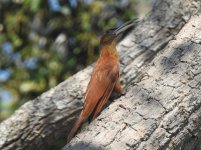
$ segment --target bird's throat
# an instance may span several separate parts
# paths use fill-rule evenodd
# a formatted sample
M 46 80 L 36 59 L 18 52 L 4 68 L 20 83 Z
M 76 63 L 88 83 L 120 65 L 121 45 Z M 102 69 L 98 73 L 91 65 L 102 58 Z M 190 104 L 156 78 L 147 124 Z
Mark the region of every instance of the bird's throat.
M 116 46 L 107 45 L 102 47 L 101 47 L 100 51 L 100 55 L 104 57 L 107 56 L 111 56 L 118 57 L 117 51 L 116 50 Z

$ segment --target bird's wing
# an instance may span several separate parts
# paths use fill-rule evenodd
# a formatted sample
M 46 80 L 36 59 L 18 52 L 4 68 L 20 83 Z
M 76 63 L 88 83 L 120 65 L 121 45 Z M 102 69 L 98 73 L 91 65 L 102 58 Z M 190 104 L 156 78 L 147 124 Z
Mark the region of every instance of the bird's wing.
M 83 110 L 83 115 L 87 115 L 87 119 L 92 112 L 93 112 L 93 118 L 98 114 L 105 103 L 110 96 L 116 82 L 118 78 L 119 73 L 118 66 L 116 65 L 105 65 L 104 68 L 94 70 L 94 74 L 93 72 L 92 77 L 88 86 L 87 91 L 85 96 L 85 100 Z
M 91 121 L 92 120 L 97 117 L 97 116 L 101 110 L 103 106 L 109 98 L 113 90 L 115 83 L 111 83 L 110 86 L 109 84 L 105 91 L 103 95 L 99 100 L 91 115 L 90 116 Z
M 85 96 L 85 100 L 84 104 L 83 109 L 73 128 L 69 134 L 68 137 L 68 142 L 73 138 L 77 131 L 80 127 L 82 123 L 86 121 L 89 118 L 90 114 L 92 118 L 96 117 L 107 100 L 110 96 L 116 82 L 118 78 L 119 70 L 117 65 L 111 64 L 106 64 L 101 66 L 103 66 L 102 68 L 98 66 L 98 63 L 94 71 L 93 72 L 90 82 L 89 82 Z

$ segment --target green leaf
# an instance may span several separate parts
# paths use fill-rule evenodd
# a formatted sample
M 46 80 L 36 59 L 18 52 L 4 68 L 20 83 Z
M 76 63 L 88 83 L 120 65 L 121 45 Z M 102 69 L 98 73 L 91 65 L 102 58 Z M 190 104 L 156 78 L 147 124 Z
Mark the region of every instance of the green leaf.
M 31 0 L 30 7 L 33 12 L 36 12 L 39 8 L 42 1 L 40 0 Z

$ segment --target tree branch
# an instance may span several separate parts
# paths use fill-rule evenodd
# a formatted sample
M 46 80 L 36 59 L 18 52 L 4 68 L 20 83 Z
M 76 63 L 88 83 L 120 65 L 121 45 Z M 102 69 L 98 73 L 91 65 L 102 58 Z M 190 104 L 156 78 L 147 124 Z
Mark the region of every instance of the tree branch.
M 181 72 L 182 76 L 186 73 L 190 74 L 189 70 L 185 70 L 185 65 L 189 66 L 191 62 L 182 64 L 182 58 L 184 62 L 188 60 L 186 54 L 197 54 L 192 56 L 192 60 L 199 60 L 199 45 L 192 42 L 185 44 L 186 46 L 175 49 L 176 45 L 172 42 L 168 43 L 171 39 L 182 37 L 188 37 L 188 35 L 184 36 L 178 33 L 188 21 L 192 15 L 197 13 L 200 8 L 200 1 L 192 0 L 183 1 L 163 0 L 155 4 L 151 13 L 138 23 L 137 27 L 119 44 L 118 48 L 120 56 L 122 72 L 122 80 L 127 91 L 126 95 L 113 103 L 107 109 L 103 111 L 99 117 L 90 124 L 88 128 L 74 139 L 71 144 L 63 149 L 78 148 L 108 148 L 112 149 L 121 148 L 143 148 L 148 146 L 169 147 L 173 148 L 182 145 L 181 139 L 184 133 L 187 138 L 183 139 L 183 142 L 191 136 L 199 136 L 193 132 L 198 130 L 196 125 L 200 123 L 192 124 L 196 119 L 200 120 L 198 114 L 200 114 L 199 95 L 196 95 L 196 88 L 188 90 L 184 87 L 188 84 L 192 84 L 196 81 L 194 77 L 190 79 L 185 84 L 179 81 L 171 80 L 180 78 L 176 72 L 177 67 L 182 68 Z M 0 124 L 0 149 L 10 150 L 11 149 L 46 149 L 51 148 L 55 143 L 61 139 L 65 139 L 72 126 L 74 121 L 83 106 L 81 101 L 90 77 L 92 66 L 90 66 L 79 72 L 62 83 L 33 100 L 26 103 L 16 111 L 16 113 Z M 150 66 L 142 68 L 144 64 L 154 58 L 157 52 L 163 49 L 166 46 L 165 50 L 156 57 Z M 185 92 L 173 95 L 178 89 Z M 195 101 L 195 104 L 189 103 L 189 100 Z M 200 26 L 196 24 L 195 28 L 191 27 L 192 30 Z M 194 46 L 188 49 L 189 44 Z M 183 50 L 188 51 L 182 55 Z M 170 68 L 175 62 L 176 65 Z M 178 141 L 174 140 L 176 136 Z M 183 111 L 186 116 L 182 115 Z M 186 123 L 189 128 L 185 127 Z M 175 60 L 179 60 L 176 64 Z M 182 86 L 185 90 L 181 90 Z
M 117 101 L 116 101 L 109 106 L 107 110 L 103 111 L 99 117 L 95 120 L 83 131 L 74 138 L 71 143 L 65 146 L 62 150 L 71 149 L 135 149 L 139 150 L 146 149 L 180 149 L 193 150 L 200 141 L 201 133 L 200 127 L 201 125 L 201 97 L 200 93 L 201 81 L 201 70 L 200 66 L 201 58 L 201 10 L 196 14 L 190 20 L 175 37 L 175 40 L 170 41 L 166 47 L 160 52 L 157 55 L 150 64 L 143 68 L 141 73 L 141 77 L 134 80 L 134 84 L 128 88 L 128 92 Z

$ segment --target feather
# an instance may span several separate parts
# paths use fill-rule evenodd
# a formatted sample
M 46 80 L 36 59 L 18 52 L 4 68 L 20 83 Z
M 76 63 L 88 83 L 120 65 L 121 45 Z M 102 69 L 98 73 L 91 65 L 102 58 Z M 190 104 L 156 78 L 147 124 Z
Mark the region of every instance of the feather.
M 92 76 L 87 88 L 87 90 L 85 96 L 85 100 L 83 108 L 80 115 L 75 124 L 68 137 L 68 142 L 72 139 L 79 129 L 82 123 L 86 121 L 89 117 L 95 118 L 101 110 L 103 106 L 106 102 L 110 96 L 113 90 L 116 80 L 117 82 L 119 71 L 118 64 L 116 60 L 110 59 L 108 60 L 114 60 L 109 62 L 105 61 L 100 58 L 97 62 L 97 63 L 92 74 Z

